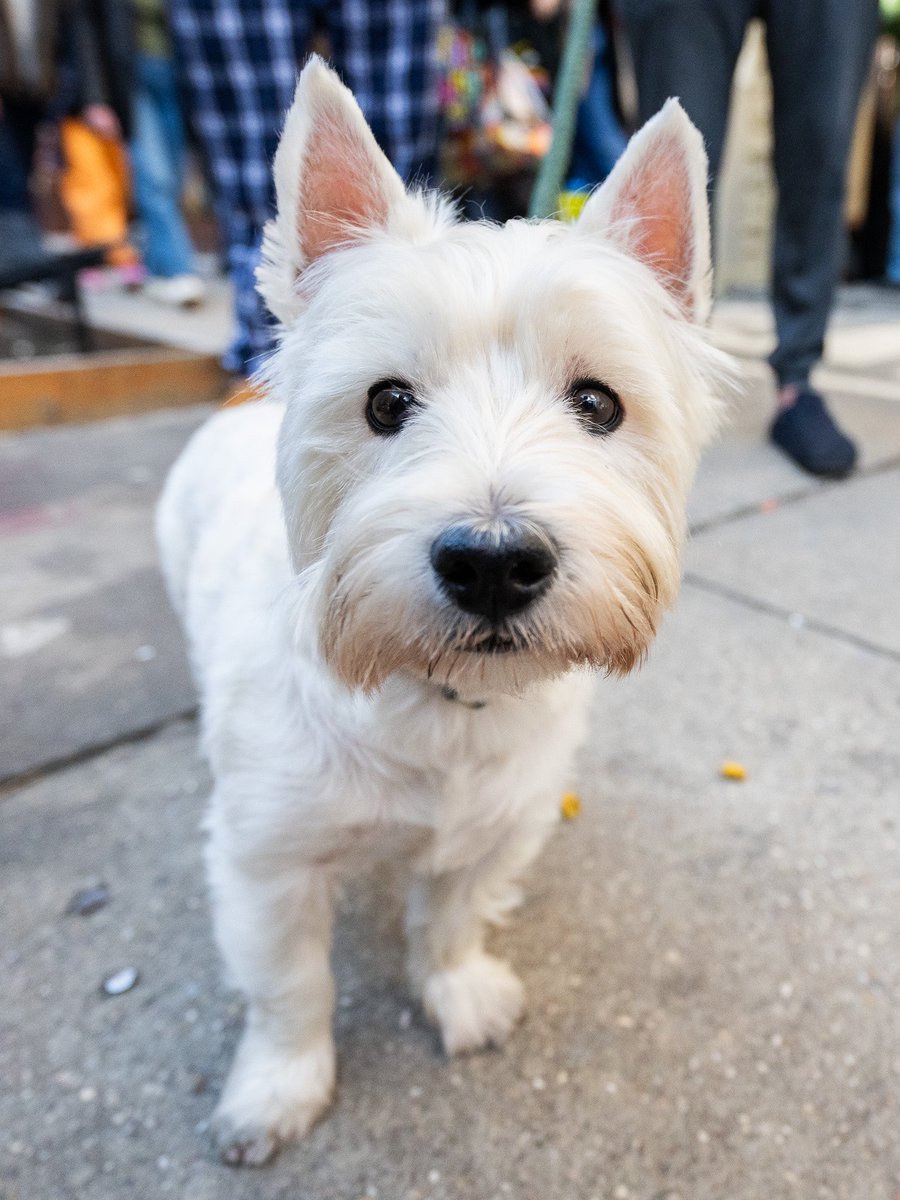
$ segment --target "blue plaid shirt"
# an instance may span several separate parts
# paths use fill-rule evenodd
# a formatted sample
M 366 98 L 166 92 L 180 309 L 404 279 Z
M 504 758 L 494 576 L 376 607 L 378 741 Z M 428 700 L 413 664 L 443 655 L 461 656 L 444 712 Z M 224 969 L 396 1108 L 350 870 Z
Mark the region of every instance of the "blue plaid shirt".
M 314 29 L 322 27 L 330 44 L 333 64 L 355 95 L 379 143 L 404 179 L 434 173 L 438 133 L 438 82 L 437 35 L 446 10 L 445 0 L 335 0 L 328 3 L 292 0 L 169 0 L 169 16 L 191 123 L 204 151 L 228 252 L 229 269 L 236 289 L 237 334 L 225 366 L 246 372 L 272 345 L 272 324 L 254 287 L 262 227 L 273 211 L 272 162 L 286 111 L 292 99 L 298 72 L 308 52 Z

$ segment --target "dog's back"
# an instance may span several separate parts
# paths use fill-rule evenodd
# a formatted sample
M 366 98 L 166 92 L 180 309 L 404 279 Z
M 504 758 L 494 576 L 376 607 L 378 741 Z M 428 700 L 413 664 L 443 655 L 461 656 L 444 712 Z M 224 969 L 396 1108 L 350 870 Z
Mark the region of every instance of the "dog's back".
M 236 575 L 247 561 L 242 551 L 255 528 L 280 535 L 280 522 L 258 520 L 260 508 L 280 507 L 275 488 L 275 444 L 284 409 L 280 405 L 262 401 L 218 412 L 194 434 L 173 466 L 165 485 L 156 513 L 156 532 L 162 566 L 171 600 L 193 644 L 209 612 L 203 612 L 215 598 L 204 593 L 214 580 L 220 581 L 232 573 L 221 569 L 232 559 Z M 200 559 L 213 570 L 204 571 L 202 579 L 196 568 Z
M 164 576 L 172 602 L 180 616 L 185 619 L 190 574 L 198 544 L 214 523 L 221 523 L 223 510 L 235 508 L 239 498 L 258 498 L 274 490 L 275 441 L 283 412 L 281 405 L 253 403 L 217 413 L 193 435 L 176 461 L 166 481 L 156 512 L 156 532 Z

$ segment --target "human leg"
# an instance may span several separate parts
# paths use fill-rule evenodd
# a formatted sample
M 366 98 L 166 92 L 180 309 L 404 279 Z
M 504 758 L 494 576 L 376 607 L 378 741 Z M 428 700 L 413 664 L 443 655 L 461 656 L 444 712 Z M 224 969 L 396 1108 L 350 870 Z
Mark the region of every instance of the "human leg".
M 40 114 L 37 106 L 22 102 L 14 96 L 2 96 L 0 100 L 0 266 L 16 264 L 30 258 L 37 258 L 42 252 L 41 233 L 32 211 L 32 203 L 29 187 L 29 179 L 36 146 L 36 129 Z
M 754 14 L 757 0 L 624 0 L 622 5 L 636 72 L 641 120 L 646 121 L 659 110 L 669 97 L 677 96 L 705 139 L 712 178 L 716 177 L 720 165 L 725 136 L 732 76 L 748 22 Z
M 825 333 L 843 260 L 846 241 L 843 217 L 846 172 L 860 92 L 870 64 L 878 14 L 875 0 L 770 0 L 767 15 L 767 45 L 773 85 L 774 166 L 778 192 L 773 249 L 772 295 L 778 344 L 770 359 L 779 387 L 779 411 L 770 431 L 773 442 L 805 469 L 817 475 L 842 476 L 855 466 L 856 447 L 834 422 L 821 396 L 809 387 L 809 373 L 822 356 Z
M 281 0 L 170 0 L 170 20 L 180 74 L 188 100 L 189 112 L 202 147 L 213 187 L 235 290 L 236 335 L 224 361 L 226 368 L 247 374 L 273 345 L 273 324 L 256 290 L 254 273 L 264 224 L 273 211 L 271 165 L 284 116 L 293 96 L 298 66 L 294 50 L 294 32 L 298 19 L 310 20 L 308 6 Z
M 778 344 L 770 360 L 780 385 L 803 385 L 822 353 L 825 330 L 842 264 L 845 245 L 843 214 L 846 172 L 860 92 L 870 64 L 876 28 L 876 0 L 771 0 L 768 17 L 768 49 L 773 85 L 774 164 L 778 192 L 773 253 L 772 289 Z
M 890 210 L 890 232 L 885 274 L 887 279 L 892 283 L 900 285 L 900 115 L 895 120 L 891 161 Z
M 608 38 L 602 23 L 598 22 L 593 39 L 594 60 L 587 89 L 578 107 L 572 157 L 567 188 L 579 188 L 592 186 L 605 179 L 625 149 L 627 139 L 614 109 L 613 86 L 608 58 Z
M 134 108 L 134 131 L 132 153 L 136 205 L 145 226 L 146 240 L 144 260 L 151 275 L 166 278 L 190 274 L 193 270 L 194 251 L 180 209 L 184 142 L 172 68 L 167 60 L 139 54 L 136 63 L 137 84 Z
M 336 66 L 355 95 L 376 138 L 403 179 L 427 179 L 436 173 L 439 124 L 437 36 L 446 11 L 445 0 L 342 0 L 327 9 L 328 30 Z
M 13 96 L 3 95 L 0 99 L 0 162 L 2 166 L 0 173 L 0 209 L 15 209 L 22 212 L 30 213 L 29 177 L 34 157 L 39 111 L 36 106 Z

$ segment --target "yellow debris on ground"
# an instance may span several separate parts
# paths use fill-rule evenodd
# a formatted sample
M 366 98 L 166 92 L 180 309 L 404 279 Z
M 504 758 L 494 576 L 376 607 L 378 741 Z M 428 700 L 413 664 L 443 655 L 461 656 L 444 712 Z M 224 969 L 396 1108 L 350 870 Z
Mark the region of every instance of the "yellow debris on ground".
M 741 763 L 727 759 L 722 765 L 720 769 L 720 773 L 722 777 L 733 780 L 745 780 L 747 776 L 747 770 Z
M 570 792 L 563 795 L 560 804 L 560 810 L 564 819 L 569 820 L 573 820 L 580 814 L 582 806 L 580 797 L 576 794 Z

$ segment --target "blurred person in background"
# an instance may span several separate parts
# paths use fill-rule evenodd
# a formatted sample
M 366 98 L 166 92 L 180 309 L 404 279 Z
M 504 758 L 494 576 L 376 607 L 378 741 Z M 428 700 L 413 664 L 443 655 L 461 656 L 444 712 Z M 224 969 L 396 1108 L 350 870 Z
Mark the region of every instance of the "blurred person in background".
M 193 306 L 203 299 L 205 288 L 195 269 L 194 251 L 179 204 L 184 180 L 185 136 L 163 0 L 63 0 L 59 102 L 66 112 L 60 124 L 60 141 L 64 162 L 60 193 L 79 244 L 110 244 L 109 262 L 118 269 L 125 286 L 143 286 L 148 297 L 173 306 Z M 142 226 L 142 257 L 129 241 L 129 219 L 132 199 Z
M 235 288 L 236 334 L 224 364 L 239 377 L 235 400 L 254 393 L 239 384 L 273 345 L 274 328 L 254 285 L 262 231 L 273 210 L 271 165 L 284 117 L 292 99 L 298 72 L 316 36 L 324 36 L 332 62 L 356 96 L 370 125 L 402 178 L 428 177 L 435 171 L 438 142 L 438 81 L 437 34 L 446 11 L 442 0 L 246 0 L 169 0 L 169 16 L 190 119 L 204 151 L 227 249 L 229 271 Z
M 896 109 L 891 157 L 891 173 L 889 199 L 889 235 L 884 282 L 892 288 L 900 288 L 900 79 L 897 80 L 895 93 Z M 884 30 L 894 37 L 898 51 L 900 51 L 900 0 L 881 0 L 881 11 Z
M 144 263 L 149 276 L 143 288 L 146 294 L 160 303 L 186 307 L 202 302 L 206 286 L 196 272 L 194 249 L 180 207 L 185 175 L 186 145 L 176 74 L 165 10 L 165 0 L 131 0 L 135 21 L 134 33 L 132 162 L 136 210 L 144 226 L 142 247 Z
M 591 56 L 577 111 L 570 163 L 564 188 L 566 192 L 588 191 L 604 180 L 624 151 L 628 140 L 618 111 L 616 93 L 616 67 L 612 35 L 613 14 L 611 0 L 599 0 L 597 15 L 591 42 Z M 563 7 L 563 0 L 530 0 L 530 10 L 538 21 L 549 21 L 558 17 Z
M 22 257 L 39 254 L 41 246 L 39 229 L 33 217 L 29 181 L 36 148 L 38 130 L 56 88 L 56 55 L 59 12 L 56 0 L 0 0 L 0 265 L 12 254 Z
M 60 111 L 59 134 L 63 163 L 59 192 L 77 242 L 82 245 L 109 245 L 108 262 L 119 271 L 123 283 L 136 287 L 145 278 L 139 255 L 128 239 L 130 173 L 126 143 L 131 131 L 134 48 L 134 20 L 128 0 L 62 0 L 57 93 L 54 106 Z
M 607 20 L 604 14 L 595 26 L 593 41 L 593 62 L 586 92 L 578 107 L 572 156 L 566 189 L 573 190 L 596 186 L 605 179 L 626 147 L 627 140 L 615 106 L 615 75 Z
M 578 106 L 571 160 L 565 190 L 572 191 L 593 188 L 606 178 L 625 149 L 627 140 L 616 104 L 616 71 L 611 34 L 612 16 L 609 0 L 601 0 L 592 40 L 592 60 L 585 90 Z M 532 8 L 536 15 L 546 14 L 553 0 L 532 0 Z
M 733 72 L 749 20 L 761 16 L 766 22 L 768 56 L 773 88 L 774 168 L 778 191 L 772 269 L 772 296 L 778 344 L 770 359 L 778 387 L 777 411 L 770 429 L 771 440 L 796 463 L 813 474 L 839 478 L 854 469 L 857 448 L 835 423 L 821 395 L 809 385 L 810 372 L 822 356 L 825 332 L 844 257 L 845 237 L 843 210 L 846 170 L 860 93 L 870 66 L 877 25 L 877 0 L 620 0 L 632 47 L 642 121 L 655 113 L 669 96 L 678 96 L 705 139 L 714 182 L 721 163 Z

